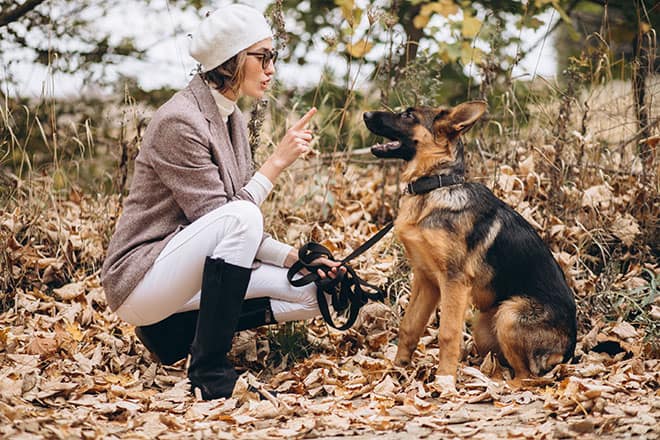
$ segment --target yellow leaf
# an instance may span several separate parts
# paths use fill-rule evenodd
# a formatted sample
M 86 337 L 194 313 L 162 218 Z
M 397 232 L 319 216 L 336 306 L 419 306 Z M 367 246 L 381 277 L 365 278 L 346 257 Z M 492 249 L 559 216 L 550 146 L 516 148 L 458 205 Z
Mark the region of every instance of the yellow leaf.
M 427 4 L 422 7 L 422 11 L 426 6 L 433 12 L 435 12 L 446 17 L 455 14 L 459 12 L 459 7 L 451 0 L 440 0 L 435 2 Z
M 461 61 L 465 66 L 471 62 L 479 64 L 483 59 L 483 55 L 484 55 L 483 51 L 478 48 L 471 46 L 468 42 L 464 42 L 461 46 Z
M 535 0 L 535 4 L 536 8 L 540 8 L 548 4 L 553 3 L 554 0 Z
M 462 33 L 465 38 L 474 38 L 478 33 L 481 28 L 482 24 L 480 20 L 475 17 L 466 14 L 463 19 L 462 26 Z
M 53 174 L 52 179 L 53 177 L 53 185 L 54 189 L 59 190 L 61 190 L 66 187 L 67 183 L 67 176 L 61 169 L 57 169 Z
M 354 0 L 335 0 L 335 4 L 341 8 L 342 14 L 347 21 L 351 22 L 353 18 L 353 10 L 355 5 Z
M 48 302 L 52 302 L 53 301 L 52 297 L 45 294 L 35 287 L 33 287 L 31 292 L 29 293 L 34 297 Z
M 458 60 L 461 55 L 461 47 L 456 43 L 454 44 L 443 44 L 439 45 L 444 48 L 440 53 L 441 60 L 446 63 L 452 63 Z
M 346 50 L 352 57 L 357 58 L 362 58 L 373 48 L 373 44 L 362 38 L 361 40 L 354 44 L 348 43 Z
M 438 54 L 441 60 L 446 64 L 452 61 L 453 61 L 450 57 L 450 55 L 448 51 L 446 50 L 444 50 Z
M 359 24 L 361 20 L 364 11 L 360 8 L 355 6 L 354 0 L 335 0 L 335 4 L 341 8 L 342 15 L 352 28 L 353 27 Z
M 83 334 L 79 327 L 78 323 L 72 322 L 74 323 L 67 323 L 65 328 L 74 340 L 80 342 L 83 338 Z
M 6 328 L 0 329 L 0 347 L 5 347 L 7 343 L 7 339 L 9 332 L 10 327 L 4 327 Z
M 552 0 L 552 4 L 554 9 L 558 12 L 561 18 L 564 22 L 568 24 L 572 24 L 572 20 L 564 10 L 559 4 L 557 0 Z
M 134 382 L 134 379 L 130 376 L 109 373 L 102 377 L 107 382 L 111 384 L 115 384 L 123 386 L 125 386 Z
M 431 16 L 435 13 L 437 13 L 446 17 L 450 15 L 458 13 L 459 7 L 451 0 L 440 0 L 435 2 L 425 4 L 420 8 L 420 12 L 413 20 L 413 24 L 417 29 L 421 29 L 427 26 Z
M 427 15 L 422 15 L 420 12 L 420 14 L 416 16 L 413 20 L 413 24 L 415 28 L 419 29 L 423 29 L 428 23 L 430 19 L 431 18 Z
M 536 30 L 540 28 L 544 23 L 545 22 L 535 17 L 521 17 L 521 19 L 516 23 L 516 27 L 517 29 L 521 29 L 523 27 L 528 27 Z

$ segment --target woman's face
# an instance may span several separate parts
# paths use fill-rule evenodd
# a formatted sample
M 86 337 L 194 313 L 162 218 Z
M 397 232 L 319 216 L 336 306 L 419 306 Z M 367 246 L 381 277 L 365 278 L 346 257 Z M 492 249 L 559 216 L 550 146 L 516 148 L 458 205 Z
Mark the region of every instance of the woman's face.
M 268 61 L 264 69 L 264 61 L 264 57 L 258 54 L 267 54 L 273 50 L 273 43 L 272 38 L 267 38 L 250 46 L 247 50 L 248 54 L 246 58 L 244 69 L 245 69 L 245 76 L 240 88 L 242 94 L 258 99 L 262 97 L 269 86 L 275 70 L 273 61 Z

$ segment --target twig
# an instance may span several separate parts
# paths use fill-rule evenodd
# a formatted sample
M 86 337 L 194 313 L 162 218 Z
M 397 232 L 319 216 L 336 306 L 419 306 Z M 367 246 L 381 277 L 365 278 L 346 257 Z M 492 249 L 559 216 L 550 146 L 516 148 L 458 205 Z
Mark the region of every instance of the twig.
M 339 158 L 349 156 L 371 154 L 371 147 L 366 147 L 364 148 L 356 149 L 354 150 L 336 151 L 325 153 L 320 153 L 320 156 L 324 158 L 326 157 L 333 158 Z
M 3 27 L 22 18 L 26 14 L 34 9 L 46 0 L 28 0 L 23 4 L 17 6 L 5 13 L 0 16 L 0 27 Z
M 639 140 L 644 137 L 646 137 L 645 134 L 647 131 L 652 129 L 660 123 L 660 117 L 655 118 L 653 122 L 649 123 L 649 125 L 639 130 L 638 132 L 628 139 L 623 141 L 618 147 L 621 150 L 631 143 Z

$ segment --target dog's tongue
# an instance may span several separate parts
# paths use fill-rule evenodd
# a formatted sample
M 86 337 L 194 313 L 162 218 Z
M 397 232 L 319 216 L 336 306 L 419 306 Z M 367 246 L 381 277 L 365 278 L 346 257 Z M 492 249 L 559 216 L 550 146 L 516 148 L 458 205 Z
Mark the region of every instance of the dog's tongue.
M 371 148 L 371 152 L 375 154 L 385 152 L 399 148 L 402 144 L 398 141 L 393 141 L 382 144 L 377 144 L 372 146 Z

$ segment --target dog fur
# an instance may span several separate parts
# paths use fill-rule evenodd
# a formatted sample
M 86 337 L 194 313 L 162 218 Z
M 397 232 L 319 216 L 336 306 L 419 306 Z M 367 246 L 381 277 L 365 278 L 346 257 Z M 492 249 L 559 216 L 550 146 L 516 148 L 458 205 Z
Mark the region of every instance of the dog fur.
M 439 360 L 436 375 L 455 377 L 461 354 L 462 334 L 466 312 L 471 303 L 479 310 L 472 331 L 479 354 L 493 353 L 514 369 L 516 381 L 540 374 L 573 357 L 577 329 L 575 300 L 561 270 L 548 248 L 530 224 L 482 184 L 466 182 L 438 188 L 424 194 L 403 194 L 395 225 L 395 234 L 404 246 L 412 268 L 411 297 L 400 326 L 395 365 L 407 366 L 433 311 L 440 305 Z M 464 175 L 464 152 L 460 138 L 486 111 L 486 103 L 473 101 L 450 108 L 412 107 L 403 112 L 369 112 L 364 114 L 364 121 L 371 132 L 394 141 L 372 147 L 372 153 L 378 157 L 403 159 L 405 163 L 401 178 L 405 184 L 428 175 Z

